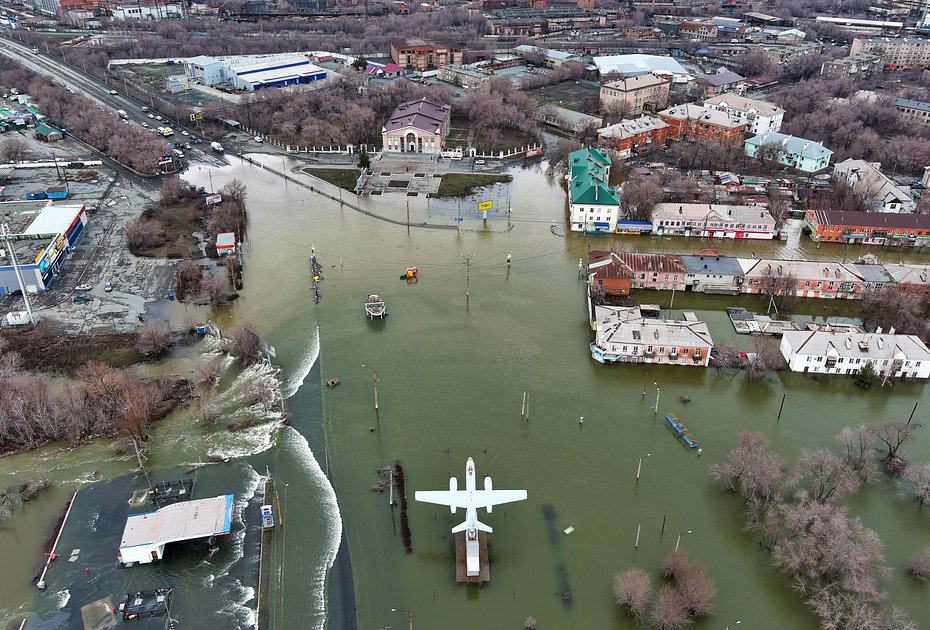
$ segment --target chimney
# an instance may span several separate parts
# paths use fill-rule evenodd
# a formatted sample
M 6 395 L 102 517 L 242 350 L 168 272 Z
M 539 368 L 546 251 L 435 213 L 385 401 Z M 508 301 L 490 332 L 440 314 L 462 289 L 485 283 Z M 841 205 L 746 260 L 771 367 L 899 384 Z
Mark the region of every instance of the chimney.
M 891 327 L 888 332 L 888 334 L 892 335 L 895 334 L 895 328 L 893 327 Z
M 683 209 L 682 206 L 679 206 L 679 214 L 681 215 L 683 213 Z
M 882 338 L 880 337 L 877 338 L 877 343 L 878 347 L 880 350 L 884 348 L 883 347 L 884 343 Z
M 845 341 L 845 345 L 847 349 L 851 349 L 852 341 L 850 337 L 847 337 Z

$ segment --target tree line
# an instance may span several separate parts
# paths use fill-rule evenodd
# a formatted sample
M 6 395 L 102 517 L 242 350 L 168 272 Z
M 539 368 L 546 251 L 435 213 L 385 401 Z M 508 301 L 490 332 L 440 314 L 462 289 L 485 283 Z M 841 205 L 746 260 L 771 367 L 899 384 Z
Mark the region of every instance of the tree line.
M 158 160 L 168 152 L 166 143 L 151 132 L 137 125 L 122 124 L 113 112 L 98 107 L 95 102 L 81 95 L 73 94 L 3 57 L 0 61 L 0 84 L 17 88 L 33 97 L 41 112 L 53 123 L 77 138 L 117 161 L 141 173 L 154 174 L 158 172 Z
M 791 578 L 793 586 L 825 628 L 886 629 L 914 629 L 918 627 L 901 608 L 887 604 L 881 582 L 892 576 L 885 560 L 881 538 L 837 502 L 880 478 L 882 469 L 891 476 L 904 475 L 921 505 L 930 504 L 930 465 L 916 466 L 908 470 L 901 448 L 914 437 L 921 425 L 911 420 L 892 420 L 878 424 L 844 428 L 838 436 L 839 453 L 826 449 L 803 449 L 790 470 L 761 433 L 742 431 L 736 446 L 724 461 L 711 467 L 711 476 L 728 491 L 740 495 L 746 505 L 745 530 L 757 537 L 760 548 L 769 553 L 774 567 Z M 930 550 L 916 553 L 906 567 L 915 577 L 926 579 Z

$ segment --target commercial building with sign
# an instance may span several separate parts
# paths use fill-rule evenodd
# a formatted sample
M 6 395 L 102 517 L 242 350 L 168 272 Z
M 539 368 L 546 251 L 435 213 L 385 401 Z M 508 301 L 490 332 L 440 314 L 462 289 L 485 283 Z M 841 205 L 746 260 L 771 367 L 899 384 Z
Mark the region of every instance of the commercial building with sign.
M 86 207 L 82 204 L 57 204 L 47 200 L 37 201 L 21 201 L 0 203 L 0 213 L 9 227 L 16 260 L 27 292 L 36 293 L 48 290 L 87 224 Z M 0 261 L 0 295 L 14 293 L 21 289 L 8 250 L 4 254 Z

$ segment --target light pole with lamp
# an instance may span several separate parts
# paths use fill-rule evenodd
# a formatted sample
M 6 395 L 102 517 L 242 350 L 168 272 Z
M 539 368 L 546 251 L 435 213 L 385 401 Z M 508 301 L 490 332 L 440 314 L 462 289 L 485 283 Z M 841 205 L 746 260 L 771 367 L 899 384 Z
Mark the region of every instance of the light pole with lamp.
M 659 401 L 660 393 L 660 388 L 657 383 L 658 382 L 654 382 L 654 385 L 656 389 L 656 397 L 655 408 L 654 410 L 657 415 L 658 412 Z
M 408 630 L 413 630 L 413 614 L 410 610 L 402 611 L 392 607 L 391 612 L 402 612 L 406 613 L 408 622 Z
M 374 398 L 374 408 L 376 411 L 379 409 L 378 390 L 379 378 L 377 373 L 372 367 L 362 364 L 362 367 L 366 368 L 372 371 L 373 376 Z
M 741 624 L 741 620 L 734 621 L 732 625 L 737 625 Z M 730 626 L 730 624 L 729 623 L 726 627 L 726 630 L 729 630 Z
M 637 470 L 636 479 L 638 481 L 640 477 L 641 470 L 642 464 L 644 457 L 650 457 L 652 453 L 647 453 L 646 455 L 639 458 L 639 462 Z
M 677 539 L 675 549 L 676 553 L 678 551 L 681 539 L 684 534 L 688 534 L 692 533 L 692 530 L 687 530 L 687 531 L 679 533 Z

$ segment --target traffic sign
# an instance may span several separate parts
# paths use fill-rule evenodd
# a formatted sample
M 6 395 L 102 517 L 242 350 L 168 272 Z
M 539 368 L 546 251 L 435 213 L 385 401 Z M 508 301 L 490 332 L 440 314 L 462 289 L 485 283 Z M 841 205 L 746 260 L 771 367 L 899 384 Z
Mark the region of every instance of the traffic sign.
M 485 212 L 493 208 L 493 201 L 489 200 L 487 201 L 483 201 L 478 203 L 478 211 L 483 211 Z
M 464 221 L 464 218 L 462 217 L 455 217 L 454 220 L 456 222 L 460 222 Z

